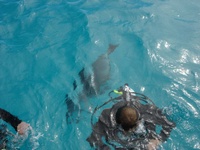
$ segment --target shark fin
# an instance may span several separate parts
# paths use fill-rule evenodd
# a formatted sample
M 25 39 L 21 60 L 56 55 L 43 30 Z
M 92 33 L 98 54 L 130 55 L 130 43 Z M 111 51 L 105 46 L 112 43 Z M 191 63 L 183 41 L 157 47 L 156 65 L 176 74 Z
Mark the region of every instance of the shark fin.
M 120 44 L 112 45 L 114 44 L 109 44 L 108 50 L 107 51 L 108 55 L 114 51 L 119 45 Z

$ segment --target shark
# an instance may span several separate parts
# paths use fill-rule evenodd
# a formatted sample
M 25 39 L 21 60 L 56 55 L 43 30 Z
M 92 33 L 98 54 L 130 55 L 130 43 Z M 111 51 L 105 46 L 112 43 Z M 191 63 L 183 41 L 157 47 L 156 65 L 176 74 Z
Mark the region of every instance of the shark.
M 114 52 L 118 45 L 109 44 L 107 51 L 103 54 L 98 57 L 96 61 L 92 63 L 92 73 L 88 75 L 84 67 L 82 68 L 78 74 L 81 83 L 83 87 L 83 89 L 81 93 L 79 95 L 79 100 L 84 99 L 84 100 L 93 96 L 95 96 L 101 94 L 101 87 L 108 81 L 110 77 L 110 73 L 111 67 L 110 62 L 109 55 Z M 72 115 L 74 111 L 78 111 L 79 112 L 78 114 L 80 115 L 80 110 L 81 112 L 80 105 L 74 103 L 67 93 L 65 101 L 67 106 L 68 112 L 67 110 L 66 116 L 67 122 L 70 123 L 69 119 L 71 115 Z M 73 86 L 74 91 L 75 91 L 77 87 L 77 83 L 74 79 Z M 79 119 L 77 117 L 76 119 L 76 123 Z

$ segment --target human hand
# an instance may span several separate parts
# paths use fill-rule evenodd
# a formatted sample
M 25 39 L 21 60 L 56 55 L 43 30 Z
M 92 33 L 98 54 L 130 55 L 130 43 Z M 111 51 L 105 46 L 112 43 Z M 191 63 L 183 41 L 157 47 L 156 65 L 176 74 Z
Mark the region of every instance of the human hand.
M 156 149 L 159 145 L 159 144 L 162 142 L 157 139 L 151 139 L 149 142 L 148 146 L 147 144 L 148 150 L 156 150 Z
M 24 135 L 30 126 L 30 125 L 24 122 L 20 122 L 22 123 L 18 124 L 17 128 L 17 132 L 21 135 Z

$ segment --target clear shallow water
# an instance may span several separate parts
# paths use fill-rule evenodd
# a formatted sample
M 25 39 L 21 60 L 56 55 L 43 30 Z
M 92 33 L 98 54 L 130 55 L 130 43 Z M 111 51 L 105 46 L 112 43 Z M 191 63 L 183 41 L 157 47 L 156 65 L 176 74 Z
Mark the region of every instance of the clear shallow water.
M 82 0 L 78 1 L 71 0 L 65 1 L 48 1 L 44 0 L 32 1 L 18 1 L 14 0 L 10 1 L 2 0 L 0 3 L 0 56 L 0 107 L 10 111 L 18 116 L 25 121 L 30 123 L 34 131 L 31 137 L 22 144 L 21 149 L 90 149 L 89 145 L 85 140 L 91 131 L 89 107 L 94 108 L 97 104 L 101 104 L 107 100 L 107 94 L 110 90 L 114 89 L 127 82 L 135 91 L 143 93 L 152 99 L 160 107 L 165 108 L 166 111 L 176 123 L 177 127 L 173 131 L 167 143 L 163 144 L 159 149 L 200 149 L 200 136 L 199 132 L 200 110 L 199 80 L 200 72 L 199 66 L 200 62 L 200 46 L 199 42 L 200 36 L 200 2 L 197 0 L 186 1 L 188 0 L 162 0 L 142 1 L 138 0 L 100 1 L 86 1 Z M 78 73 L 83 66 L 91 71 L 91 64 L 96 60 L 98 56 L 105 52 L 109 43 L 120 44 L 114 53 L 110 55 L 111 65 L 111 70 L 110 79 L 106 84 L 106 89 L 104 94 L 94 98 L 90 98 L 86 104 L 81 103 L 81 107 L 88 111 L 82 112 L 80 123 L 67 125 L 65 118 L 65 114 L 67 110 L 65 103 L 65 94 L 68 93 L 76 98 L 78 93 L 73 92 L 72 84 L 74 79 L 78 79 Z

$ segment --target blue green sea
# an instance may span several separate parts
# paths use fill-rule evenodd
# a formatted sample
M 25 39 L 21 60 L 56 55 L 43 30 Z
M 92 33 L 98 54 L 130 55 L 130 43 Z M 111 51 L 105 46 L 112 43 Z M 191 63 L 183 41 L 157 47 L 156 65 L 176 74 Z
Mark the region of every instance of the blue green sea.
M 154 101 L 156 105 L 163 109 L 176 124 L 176 128 L 172 132 L 169 139 L 158 148 L 161 150 L 195 150 L 200 149 L 200 40 L 200 0 L 165 0 L 0 0 L 0 107 L 10 112 L 31 125 L 33 130 L 25 140 L 13 145 L 13 149 L 28 150 L 91 150 L 90 146 L 86 139 L 92 131 L 90 120 L 92 112 L 96 106 L 105 102 L 109 99 L 108 94 L 111 90 L 115 89 L 127 82 L 137 92 L 144 94 Z M 119 44 L 115 51 L 109 56 L 111 68 L 109 78 L 104 85 L 104 90 L 101 94 L 89 98 L 85 102 L 78 103 L 77 98 L 82 86 L 80 82 L 77 82 L 78 89 L 74 92 L 73 87 L 73 80 L 79 81 L 78 73 L 83 67 L 91 72 L 92 64 L 100 55 L 105 54 L 109 44 Z M 67 124 L 66 117 L 67 107 L 65 101 L 66 93 L 73 97 L 74 103 L 78 104 L 83 110 L 80 119 L 78 123 Z M 8 125 L 8 129 L 15 134 L 14 129 Z M 0 123 L 4 123 L 1 119 Z

